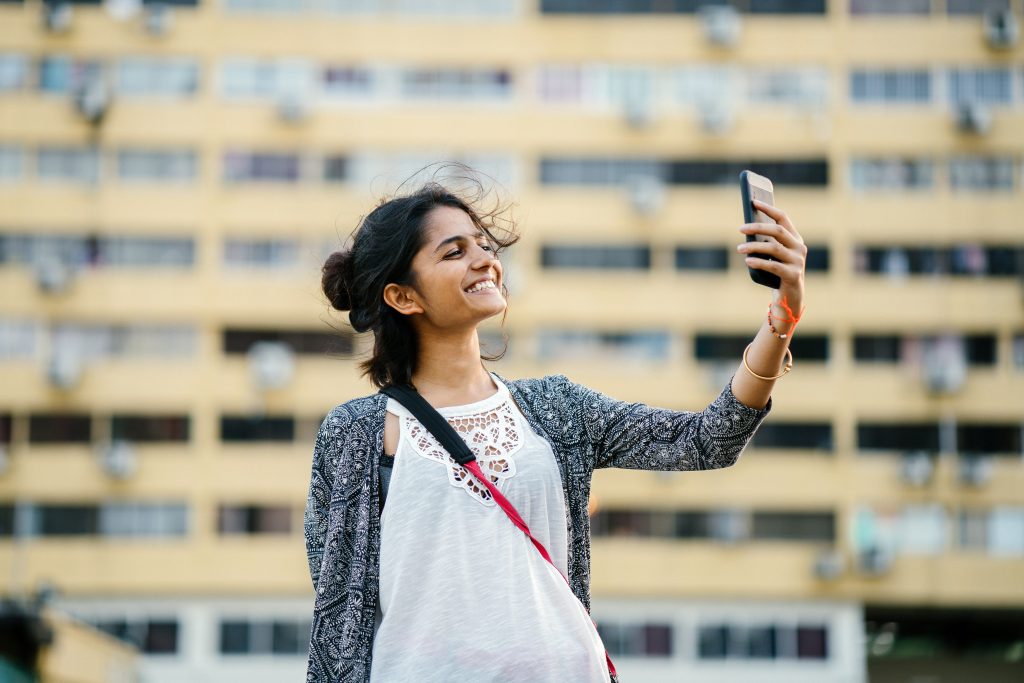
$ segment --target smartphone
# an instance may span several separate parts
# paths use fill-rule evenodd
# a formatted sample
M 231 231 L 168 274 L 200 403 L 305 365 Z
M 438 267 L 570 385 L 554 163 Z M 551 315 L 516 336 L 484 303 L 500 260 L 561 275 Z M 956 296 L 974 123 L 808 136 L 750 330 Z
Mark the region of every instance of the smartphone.
M 740 175 L 740 182 L 743 207 L 744 223 L 775 223 L 774 219 L 755 208 L 752 202 L 756 199 L 770 205 L 774 206 L 773 184 L 769 179 L 748 170 L 743 170 Z M 751 278 L 755 283 L 775 289 L 780 288 L 781 280 L 778 275 L 748 265 L 748 272 Z M 747 234 L 746 238 L 748 242 L 756 241 L 767 242 L 775 241 L 771 236 L 758 234 Z M 778 260 L 768 254 L 753 253 L 749 256 L 774 261 Z

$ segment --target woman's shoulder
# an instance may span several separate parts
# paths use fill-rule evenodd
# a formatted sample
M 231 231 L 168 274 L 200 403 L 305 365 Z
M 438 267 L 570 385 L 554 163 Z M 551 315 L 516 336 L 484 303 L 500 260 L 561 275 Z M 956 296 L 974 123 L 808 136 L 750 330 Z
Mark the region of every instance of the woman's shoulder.
M 330 428 L 336 434 L 343 430 L 357 426 L 369 424 L 383 419 L 383 412 L 387 398 L 384 394 L 377 393 L 350 399 L 337 405 L 328 412 L 322 423 L 322 429 Z
M 581 387 L 563 374 L 552 374 L 539 377 L 515 379 L 508 379 L 498 374 L 498 376 L 509 388 L 511 392 L 526 400 L 565 399 L 575 389 Z

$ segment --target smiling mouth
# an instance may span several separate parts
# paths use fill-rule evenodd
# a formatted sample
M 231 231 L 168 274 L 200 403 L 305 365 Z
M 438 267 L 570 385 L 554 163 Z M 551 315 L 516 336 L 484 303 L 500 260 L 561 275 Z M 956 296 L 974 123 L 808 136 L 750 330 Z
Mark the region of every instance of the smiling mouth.
M 497 286 L 493 280 L 484 280 L 463 291 L 471 294 L 489 291 L 497 291 Z

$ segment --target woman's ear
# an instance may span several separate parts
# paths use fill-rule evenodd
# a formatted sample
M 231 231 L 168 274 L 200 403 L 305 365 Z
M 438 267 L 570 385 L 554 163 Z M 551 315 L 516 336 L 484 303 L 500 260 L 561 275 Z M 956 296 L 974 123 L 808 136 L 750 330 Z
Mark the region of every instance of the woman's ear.
M 383 295 L 385 303 L 401 314 L 406 315 L 411 315 L 417 313 L 425 312 L 418 302 L 412 296 L 413 292 L 412 288 L 406 285 L 400 285 L 393 283 L 388 283 L 383 290 Z

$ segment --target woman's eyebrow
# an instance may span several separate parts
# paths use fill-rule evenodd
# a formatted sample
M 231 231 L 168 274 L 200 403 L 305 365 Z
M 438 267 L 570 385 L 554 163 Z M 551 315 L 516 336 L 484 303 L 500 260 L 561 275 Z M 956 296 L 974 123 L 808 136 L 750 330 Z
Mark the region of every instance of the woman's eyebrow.
M 466 241 L 472 238 L 486 237 L 483 231 L 477 231 L 474 235 L 470 236 L 464 235 L 457 235 L 449 237 L 441 241 L 434 250 L 435 253 L 448 244 L 460 241 Z

